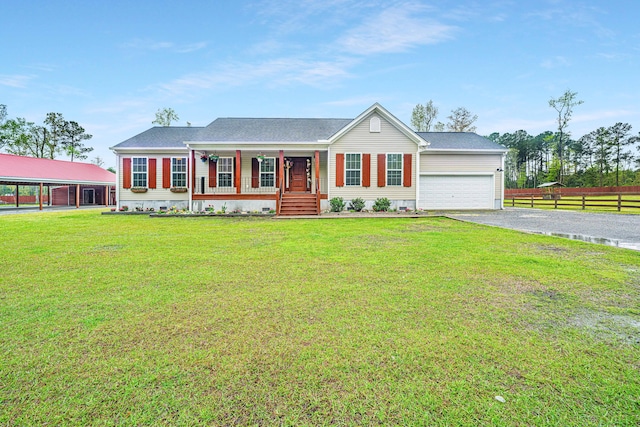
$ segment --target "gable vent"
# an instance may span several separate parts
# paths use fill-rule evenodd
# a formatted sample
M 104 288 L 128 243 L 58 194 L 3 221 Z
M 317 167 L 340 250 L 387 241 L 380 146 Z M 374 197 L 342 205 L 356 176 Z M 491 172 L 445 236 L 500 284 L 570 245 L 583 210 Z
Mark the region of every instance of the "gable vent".
M 378 117 L 372 117 L 370 120 L 370 133 L 377 133 L 381 132 L 381 125 L 380 118 Z

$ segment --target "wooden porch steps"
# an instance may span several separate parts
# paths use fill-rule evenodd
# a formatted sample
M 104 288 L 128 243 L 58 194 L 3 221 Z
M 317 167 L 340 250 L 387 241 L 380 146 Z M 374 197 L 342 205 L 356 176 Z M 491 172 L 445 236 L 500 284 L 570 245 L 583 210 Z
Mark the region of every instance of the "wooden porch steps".
M 317 215 L 317 208 L 316 195 L 309 193 L 284 193 L 282 199 L 279 215 L 283 216 L 292 215 Z

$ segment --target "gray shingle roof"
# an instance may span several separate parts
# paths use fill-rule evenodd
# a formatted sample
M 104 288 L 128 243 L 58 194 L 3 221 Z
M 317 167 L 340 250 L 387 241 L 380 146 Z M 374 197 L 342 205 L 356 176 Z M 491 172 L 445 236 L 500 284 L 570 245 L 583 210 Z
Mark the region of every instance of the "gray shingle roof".
M 427 151 L 431 149 L 448 149 L 471 150 L 501 150 L 506 151 L 505 147 L 475 133 L 467 132 L 417 132 L 418 135 L 430 143 Z
M 121 148 L 185 148 L 184 141 L 194 140 L 198 134 L 202 131 L 203 127 L 153 127 L 112 147 L 116 149 Z
M 199 136 L 201 141 L 250 142 L 262 141 L 267 142 L 316 142 L 320 140 L 326 140 L 345 126 L 352 122 L 352 119 L 293 118 L 218 118 L 206 127 Z
M 290 118 L 218 118 L 206 127 L 153 127 L 112 147 L 116 149 L 123 148 L 185 148 L 184 141 L 241 142 L 315 142 L 328 139 L 341 129 L 351 123 L 352 119 Z M 419 136 L 430 143 L 428 149 L 493 150 L 507 150 L 502 146 L 475 133 L 461 132 L 416 132 Z

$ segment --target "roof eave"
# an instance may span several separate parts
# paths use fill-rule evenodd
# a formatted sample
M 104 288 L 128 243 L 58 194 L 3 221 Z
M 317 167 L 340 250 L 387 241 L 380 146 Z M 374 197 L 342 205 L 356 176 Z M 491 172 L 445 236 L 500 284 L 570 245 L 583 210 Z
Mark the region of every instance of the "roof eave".
M 108 148 L 116 153 L 121 151 L 124 152 L 134 152 L 132 151 L 138 152 L 147 150 L 150 151 L 169 151 L 184 150 L 185 148 L 184 146 L 168 147 L 119 147 L 116 146 Z
M 423 150 L 422 153 L 431 153 L 429 152 L 437 153 L 441 153 L 446 152 L 460 154 L 465 154 L 469 153 L 476 154 L 482 153 L 487 154 L 504 154 L 509 150 L 497 149 L 460 149 L 438 148 L 440 149 L 432 148 L 428 148 L 430 149 Z
M 36 183 L 43 183 L 49 185 L 116 185 L 115 176 L 114 177 L 114 181 L 100 181 L 78 180 L 67 180 L 56 178 L 28 177 L 9 177 L 0 176 L 0 182 L 12 182 L 33 184 Z
M 311 148 L 326 149 L 329 143 L 325 141 L 186 141 L 185 143 L 186 147 L 196 149 L 202 149 L 213 146 L 219 149 L 231 149 L 241 147 L 259 148 L 263 147 L 274 148 L 272 147 L 293 148 L 298 147 Z

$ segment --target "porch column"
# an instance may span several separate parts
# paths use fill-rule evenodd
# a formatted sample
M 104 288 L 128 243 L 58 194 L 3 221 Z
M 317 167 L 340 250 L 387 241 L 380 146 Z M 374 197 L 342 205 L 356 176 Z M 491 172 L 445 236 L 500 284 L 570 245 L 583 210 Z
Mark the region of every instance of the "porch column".
M 109 205 L 109 186 L 105 186 L 104 193 L 105 206 L 108 207 Z
M 241 171 L 241 150 L 236 150 L 235 172 L 235 182 L 236 192 L 237 194 L 241 194 L 242 190 Z
M 79 208 L 80 206 L 80 184 L 76 184 L 76 191 L 75 198 L 76 208 Z
M 320 189 L 319 181 L 320 177 L 320 173 L 319 168 L 320 164 L 319 155 L 319 150 L 316 150 L 315 153 L 314 158 L 315 178 L 317 184 L 316 185 L 317 188 Z
M 283 150 L 279 150 L 279 179 L 280 187 L 283 188 L 285 187 L 284 178 L 284 154 Z
M 191 149 L 191 164 L 190 164 L 192 179 L 191 192 L 192 194 L 195 190 L 196 184 L 196 175 L 195 168 L 196 170 L 195 163 L 195 151 Z
M 19 186 L 20 185 L 16 184 L 15 194 L 16 200 L 16 207 L 19 207 Z
M 43 210 L 43 196 L 44 186 L 42 182 L 41 182 L 39 186 L 39 210 Z

